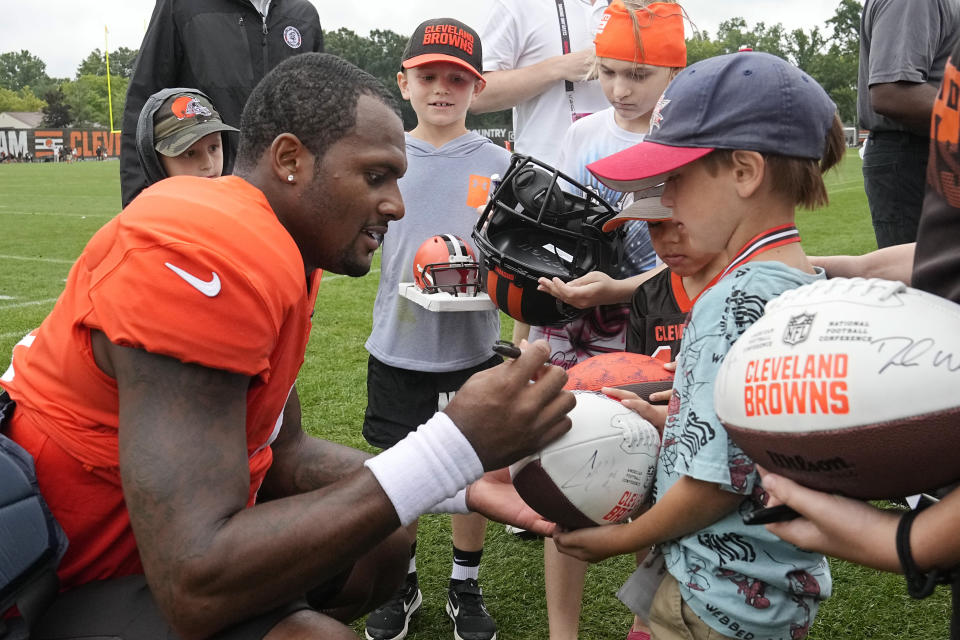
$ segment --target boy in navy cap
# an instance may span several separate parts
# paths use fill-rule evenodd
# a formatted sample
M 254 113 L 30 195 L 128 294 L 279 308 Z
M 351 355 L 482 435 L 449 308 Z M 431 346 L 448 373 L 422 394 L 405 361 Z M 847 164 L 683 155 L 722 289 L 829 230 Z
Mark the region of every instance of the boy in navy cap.
M 623 590 L 620 597 L 639 613 L 649 611 L 649 622 L 656 639 L 725 637 L 758 639 L 804 638 L 822 600 L 830 595 L 832 584 L 826 558 L 781 541 L 762 527 L 744 525 L 742 516 L 766 503 L 755 465 L 728 437 L 713 408 L 714 378 L 729 347 L 763 312 L 765 303 L 784 291 L 823 278 L 823 271 L 812 266 L 801 248 L 794 220 L 795 207 L 816 208 L 828 201 L 822 174 L 841 160 L 844 149 L 843 129 L 833 102 L 813 79 L 783 60 L 769 54 L 748 52 L 710 58 L 684 69 L 667 88 L 651 118 L 651 132 L 643 142 L 588 166 L 602 182 L 620 191 L 638 191 L 664 183 L 661 201 L 696 249 L 715 254 L 716 276 L 696 301 L 683 334 L 672 397 L 663 434 L 653 507 L 628 524 L 560 533 L 554 538 L 560 551 L 591 561 L 659 545 L 667 571 L 654 594 Z

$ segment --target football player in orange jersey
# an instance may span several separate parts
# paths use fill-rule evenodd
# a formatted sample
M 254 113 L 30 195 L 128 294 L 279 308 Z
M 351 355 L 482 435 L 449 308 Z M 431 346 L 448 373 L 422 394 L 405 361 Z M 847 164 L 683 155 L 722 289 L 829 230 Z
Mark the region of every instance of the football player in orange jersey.
M 254 90 L 243 113 L 235 175 L 218 178 L 174 176 L 145 191 L 94 236 L 71 271 L 63 294 L 40 327 L 15 346 L 12 365 L 0 382 L 17 406 L 4 431 L 34 456 L 39 486 L 71 542 L 58 570 L 63 590 L 33 631 L 34 638 L 100 635 L 123 638 L 163 637 L 272 638 L 301 637 L 356 638 L 345 622 L 376 606 L 399 585 L 407 569 L 409 543 L 402 527 L 427 511 L 464 512 L 468 509 L 548 535 L 552 529 L 521 502 L 501 469 L 567 431 L 574 396 L 561 390 L 566 374 L 546 365 L 546 344 L 532 344 L 516 359 L 470 378 L 449 405 L 388 452 L 375 456 L 309 436 L 302 430 L 295 381 L 302 363 L 322 268 L 356 277 L 365 274 L 389 224 L 405 214 L 396 181 L 406 170 L 403 127 L 392 98 L 374 78 L 333 55 L 303 54 L 278 65 Z

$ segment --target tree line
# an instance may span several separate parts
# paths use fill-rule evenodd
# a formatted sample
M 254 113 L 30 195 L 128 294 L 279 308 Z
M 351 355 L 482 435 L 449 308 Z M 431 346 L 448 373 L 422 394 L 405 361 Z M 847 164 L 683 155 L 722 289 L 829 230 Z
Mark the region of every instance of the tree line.
M 769 26 L 761 22 L 751 26 L 740 16 L 721 22 L 714 37 L 705 30 L 699 30 L 691 19 L 694 35 L 686 41 L 688 65 L 709 57 L 735 52 L 746 47 L 780 56 L 802 69 L 822 85 L 837 105 L 839 114 L 845 124 L 856 126 L 856 89 L 859 52 L 859 27 L 862 4 L 856 0 L 839 0 L 834 14 L 822 27 L 788 30 L 779 23 Z M 409 103 L 402 100 L 395 80 L 407 37 L 388 30 L 374 30 L 365 38 L 344 27 L 325 35 L 325 49 L 353 62 L 381 80 L 393 93 L 400 104 L 405 127 L 410 130 L 416 123 L 416 117 Z M 511 126 L 510 111 L 468 116 L 468 128 L 498 128 Z
M 107 127 L 111 123 L 109 119 L 106 65 L 105 54 L 96 48 L 79 64 L 74 78 L 54 78 L 47 75 L 45 63 L 27 50 L 0 54 L 0 111 L 42 111 L 44 115 L 43 125 L 50 127 Z M 138 50 L 121 47 L 109 54 L 110 70 L 110 99 L 112 99 L 114 127 L 119 128 L 128 84 L 133 71 Z
M 714 37 L 691 21 L 694 36 L 687 40 L 688 64 L 713 56 L 735 52 L 744 47 L 772 53 L 790 61 L 816 79 L 832 97 L 845 124 L 856 125 L 856 88 L 859 53 L 859 24 L 862 5 L 856 0 L 839 0 L 834 14 L 822 27 L 788 30 L 779 23 L 772 25 L 759 22 L 752 26 L 741 16 L 721 22 Z M 96 48 L 79 64 L 74 78 L 52 78 L 47 75 L 45 62 L 26 51 L 0 53 L 0 111 L 43 111 L 45 127 L 75 127 L 106 126 L 109 122 L 105 53 Z M 352 62 L 381 80 L 393 93 L 400 105 L 405 126 L 409 129 L 417 122 L 410 105 L 401 99 L 396 83 L 396 74 L 408 37 L 389 30 L 372 30 L 366 38 L 345 27 L 325 34 L 325 49 Z M 119 128 L 127 87 L 136 62 L 137 50 L 121 47 L 110 53 L 110 92 L 112 97 L 114 126 Z M 510 111 L 468 116 L 469 128 L 507 128 L 511 126 Z

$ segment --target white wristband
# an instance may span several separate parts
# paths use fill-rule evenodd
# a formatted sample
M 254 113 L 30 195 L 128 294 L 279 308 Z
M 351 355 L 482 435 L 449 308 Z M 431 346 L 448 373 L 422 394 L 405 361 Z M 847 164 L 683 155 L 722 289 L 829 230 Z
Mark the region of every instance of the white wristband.
M 450 498 L 483 475 L 482 463 L 466 437 L 445 413 L 437 412 L 430 420 L 389 449 L 365 461 L 365 466 L 370 469 L 391 501 L 403 526 L 413 522 L 422 514 Z
M 434 505 L 425 511 L 425 513 L 438 514 L 467 514 L 471 513 L 466 502 L 466 489 L 461 489 L 457 494 Z

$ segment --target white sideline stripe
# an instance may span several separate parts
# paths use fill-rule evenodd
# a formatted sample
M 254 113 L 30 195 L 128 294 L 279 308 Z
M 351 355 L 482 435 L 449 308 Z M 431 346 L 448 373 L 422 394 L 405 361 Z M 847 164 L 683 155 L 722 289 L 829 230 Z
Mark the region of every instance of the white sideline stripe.
M 7 216 L 45 216 L 64 217 L 87 218 L 111 218 L 115 216 L 117 212 L 109 213 L 90 213 L 86 214 L 72 213 L 49 212 L 39 211 L 0 211 L 0 215 Z
M 9 309 L 40 305 L 47 304 L 55 302 L 58 298 L 50 298 L 47 299 L 17 303 L 4 305 L 0 306 L 0 311 L 4 311 Z
M 852 183 L 844 183 L 852 186 L 841 186 L 828 189 L 828 194 L 833 195 L 845 192 L 858 190 L 862 190 L 862 184 Z
M 73 264 L 75 260 L 53 258 L 49 258 L 26 256 L 21 256 L 5 254 L 0 254 L 0 259 L 27 261 L 32 261 L 62 264 Z

